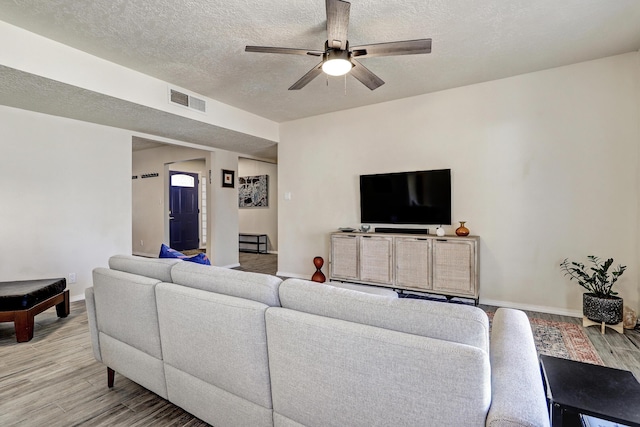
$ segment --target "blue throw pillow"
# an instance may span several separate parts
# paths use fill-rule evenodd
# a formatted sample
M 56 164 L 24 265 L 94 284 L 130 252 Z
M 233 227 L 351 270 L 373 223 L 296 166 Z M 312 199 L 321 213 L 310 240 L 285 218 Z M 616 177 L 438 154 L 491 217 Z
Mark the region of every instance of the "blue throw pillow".
M 210 261 L 204 252 L 190 257 L 189 257 L 176 250 L 171 248 L 164 244 L 162 244 L 160 249 L 159 258 L 176 258 L 191 262 L 206 265 L 211 265 Z

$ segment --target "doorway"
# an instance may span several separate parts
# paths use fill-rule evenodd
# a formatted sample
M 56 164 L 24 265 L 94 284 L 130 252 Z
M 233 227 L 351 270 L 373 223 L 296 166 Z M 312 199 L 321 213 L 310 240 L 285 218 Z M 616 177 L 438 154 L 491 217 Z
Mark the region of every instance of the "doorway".
M 170 207 L 169 214 L 169 220 L 170 246 L 178 251 L 198 249 L 200 244 L 199 237 L 200 233 L 199 224 L 199 204 L 198 200 L 199 184 L 198 174 L 178 171 L 170 171 L 169 203 Z

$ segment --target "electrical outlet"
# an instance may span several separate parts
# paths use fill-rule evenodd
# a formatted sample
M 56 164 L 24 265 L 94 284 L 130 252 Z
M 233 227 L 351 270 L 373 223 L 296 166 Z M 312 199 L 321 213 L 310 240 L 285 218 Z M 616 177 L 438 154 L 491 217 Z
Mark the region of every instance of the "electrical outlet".
M 69 273 L 68 279 L 70 284 L 76 283 L 76 273 Z

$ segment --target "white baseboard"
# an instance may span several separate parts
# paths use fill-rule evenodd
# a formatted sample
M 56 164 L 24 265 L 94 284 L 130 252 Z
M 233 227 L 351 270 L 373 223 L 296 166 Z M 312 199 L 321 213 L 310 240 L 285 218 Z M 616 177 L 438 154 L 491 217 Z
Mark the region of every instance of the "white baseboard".
M 500 307 L 511 308 L 528 311 L 532 311 L 536 312 L 581 318 L 583 315 L 580 310 L 572 310 L 553 307 L 525 304 L 515 303 L 507 301 L 492 300 L 480 298 L 480 304 L 491 305 Z
M 85 298 L 84 293 L 83 294 L 77 295 L 70 297 L 70 302 L 82 301 L 86 299 Z
M 276 276 L 281 277 L 292 278 L 296 278 L 300 279 L 309 280 L 311 276 L 306 276 L 294 273 L 291 273 L 278 271 L 277 273 L 276 271 Z
M 132 255 L 136 256 L 140 256 L 150 258 L 156 258 L 158 257 L 158 253 L 153 253 L 137 252 L 133 252 Z
M 236 268 L 241 266 L 240 262 L 228 265 L 220 266 L 219 267 L 231 269 Z

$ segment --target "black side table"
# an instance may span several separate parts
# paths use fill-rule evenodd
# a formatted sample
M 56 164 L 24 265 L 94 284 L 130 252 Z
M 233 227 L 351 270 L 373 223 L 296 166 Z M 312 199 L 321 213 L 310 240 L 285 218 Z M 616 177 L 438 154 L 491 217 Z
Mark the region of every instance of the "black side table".
M 550 406 L 551 427 L 562 427 L 567 413 L 590 415 L 602 419 L 630 426 L 640 427 L 640 384 L 631 372 L 617 369 L 563 359 L 541 354 L 540 358 L 548 401 Z

